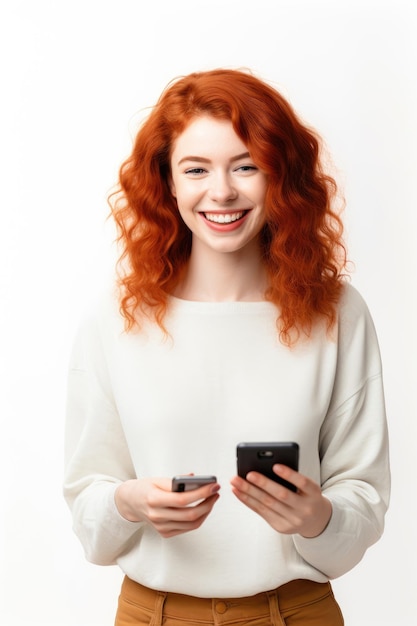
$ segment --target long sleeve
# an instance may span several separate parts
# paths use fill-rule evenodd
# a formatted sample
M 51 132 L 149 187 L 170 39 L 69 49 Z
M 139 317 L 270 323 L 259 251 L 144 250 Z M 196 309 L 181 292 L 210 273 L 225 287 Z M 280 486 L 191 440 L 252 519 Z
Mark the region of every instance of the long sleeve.
M 119 514 L 114 501 L 114 492 L 120 482 L 135 477 L 135 473 L 110 387 L 103 351 L 96 323 L 91 318 L 79 331 L 73 350 L 69 371 L 67 404 L 64 495 L 72 513 L 74 530 L 83 545 L 87 559 L 98 564 L 106 565 L 115 563 L 118 555 L 125 550 L 142 525 L 127 521 Z
M 384 527 L 384 517 L 389 503 L 390 479 L 387 428 L 380 356 L 373 324 L 365 304 L 357 292 L 349 290 L 350 308 L 341 308 L 339 327 L 337 372 L 331 403 L 320 434 L 321 481 L 324 495 L 330 499 L 333 509 L 332 517 L 325 531 L 318 538 L 308 539 L 295 535 L 294 542 L 298 552 L 305 560 L 330 578 L 335 578 L 347 572 L 361 560 L 366 550 L 380 538 Z

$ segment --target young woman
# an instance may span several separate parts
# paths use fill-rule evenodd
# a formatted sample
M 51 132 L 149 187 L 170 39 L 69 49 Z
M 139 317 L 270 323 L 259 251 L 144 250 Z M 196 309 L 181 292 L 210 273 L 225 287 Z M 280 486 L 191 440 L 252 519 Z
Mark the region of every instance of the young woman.
M 111 200 L 123 247 L 119 292 L 104 297 L 82 326 L 75 344 L 69 377 L 65 494 L 73 515 L 75 529 L 89 560 L 100 565 L 118 564 L 125 574 L 115 625 L 134 624 L 311 624 L 336 626 L 344 622 L 328 581 L 353 568 L 382 533 L 389 492 L 388 448 L 380 357 L 372 320 L 360 295 L 344 280 L 345 252 L 341 239 L 341 222 L 335 208 L 336 183 L 321 169 L 319 139 L 300 120 L 280 94 L 248 72 L 218 70 L 188 75 L 169 86 L 139 131 L 131 156 L 121 167 L 119 191 Z M 298 442 L 300 453 L 299 472 L 276 463 L 274 473 L 295 485 L 296 492 L 257 472 L 236 476 L 236 444 L 250 442 Z M 180 474 L 214 474 L 218 481 L 181 494 L 172 491 L 172 476 Z

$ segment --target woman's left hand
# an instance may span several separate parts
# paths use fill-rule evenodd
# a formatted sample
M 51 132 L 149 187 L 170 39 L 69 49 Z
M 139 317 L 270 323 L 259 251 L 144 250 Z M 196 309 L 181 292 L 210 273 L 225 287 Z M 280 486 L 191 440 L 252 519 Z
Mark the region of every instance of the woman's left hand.
M 231 483 L 233 492 L 240 501 L 263 518 L 269 525 L 280 533 L 289 534 L 299 534 L 307 538 L 313 538 L 322 533 L 328 524 L 332 514 L 332 506 L 329 500 L 323 496 L 319 485 L 307 477 L 283 465 L 275 465 L 273 471 L 280 477 L 290 482 L 298 489 L 296 493 L 257 472 L 249 472 L 245 480 L 237 476 L 232 479 Z

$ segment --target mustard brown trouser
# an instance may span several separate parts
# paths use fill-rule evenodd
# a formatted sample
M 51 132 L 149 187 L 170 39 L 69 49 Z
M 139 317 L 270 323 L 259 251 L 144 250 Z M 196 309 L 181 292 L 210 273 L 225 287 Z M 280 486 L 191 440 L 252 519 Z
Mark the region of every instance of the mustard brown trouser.
M 274 590 L 248 597 L 238 598 L 200 598 L 179 594 L 156 591 L 143 586 L 125 577 L 120 594 L 115 626 L 204 626 L 244 626 L 343 626 L 344 622 L 340 609 L 333 595 L 330 583 L 319 583 L 308 580 L 294 580 Z

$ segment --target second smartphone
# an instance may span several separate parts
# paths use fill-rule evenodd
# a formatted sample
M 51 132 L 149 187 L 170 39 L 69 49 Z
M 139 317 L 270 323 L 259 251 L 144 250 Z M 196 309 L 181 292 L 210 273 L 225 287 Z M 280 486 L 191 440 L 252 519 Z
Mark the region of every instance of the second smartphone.
M 238 475 L 244 478 L 251 471 L 256 471 L 281 484 L 292 491 L 297 491 L 296 487 L 292 484 L 277 476 L 273 471 L 272 467 L 276 464 L 280 464 L 285 465 L 298 472 L 299 458 L 299 447 L 297 443 L 293 442 L 243 442 L 237 445 L 237 467 Z
M 186 475 L 185 476 L 181 475 L 182 476 L 175 476 L 172 480 L 172 491 L 177 492 L 181 492 L 193 490 L 205 485 L 217 482 L 216 476 L 212 475 L 197 475 L 192 476 Z

